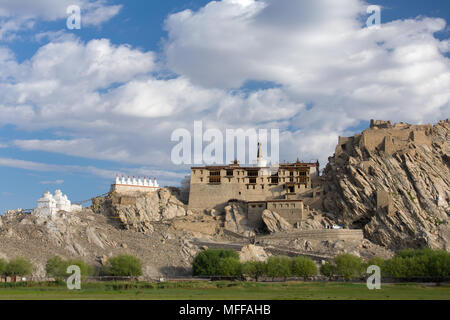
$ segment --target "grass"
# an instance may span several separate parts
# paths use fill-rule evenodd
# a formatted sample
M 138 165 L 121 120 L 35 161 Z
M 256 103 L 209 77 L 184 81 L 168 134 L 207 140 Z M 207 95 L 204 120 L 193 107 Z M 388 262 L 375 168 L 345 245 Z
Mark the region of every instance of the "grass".
M 364 283 L 312 282 L 260 283 L 250 282 L 212 282 L 190 281 L 188 282 L 144 283 L 121 283 L 117 282 L 101 283 L 87 283 L 82 285 L 82 290 L 72 291 L 61 285 L 37 284 L 23 284 L 19 286 L 6 286 L 0 283 L 0 300 L 154 300 L 241 300 L 353 300 L 357 299 L 372 300 L 424 300 L 450 300 L 450 284 L 443 284 L 439 286 L 435 286 L 416 284 L 390 284 L 382 285 L 382 290 L 368 290 Z

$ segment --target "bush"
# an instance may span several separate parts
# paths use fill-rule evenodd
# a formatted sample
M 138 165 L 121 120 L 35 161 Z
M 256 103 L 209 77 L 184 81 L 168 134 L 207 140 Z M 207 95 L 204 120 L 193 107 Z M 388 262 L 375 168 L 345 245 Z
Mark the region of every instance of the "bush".
M 444 278 L 450 276 L 450 254 L 442 250 L 435 250 L 427 249 L 415 250 L 410 249 L 404 250 L 398 252 L 395 257 L 385 262 L 385 272 L 392 277 L 397 278 L 424 278 L 428 277 L 433 278 Z
M 208 249 L 197 254 L 193 262 L 193 276 L 212 276 L 219 275 L 218 267 L 221 259 L 231 258 L 239 261 L 239 257 L 237 253 L 233 250 L 212 249 Z
M 9 276 L 26 276 L 32 273 L 33 266 L 31 262 L 29 260 L 22 258 L 19 257 L 12 260 L 7 264 L 5 269 L 5 274 Z
M 7 262 L 6 260 L 0 258 L 0 275 L 4 274 L 6 272 Z
M 312 276 L 317 275 L 317 267 L 313 260 L 309 258 L 305 257 L 296 257 L 292 259 L 291 268 L 292 266 L 292 274 L 297 276 L 302 277 L 305 279 Z
M 232 257 L 226 257 L 228 258 L 224 258 L 220 259 L 218 264 L 217 271 L 217 275 L 223 276 L 234 277 L 238 277 L 242 275 L 242 266 L 240 262 L 236 259 Z
M 62 278 L 66 276 L 66 268 L 67 266 L 65 261 L 60 257 L 58 255 L 47 260 L 46 266 L 46 270 L 47 276 L 57 278 Z
M 56 256 L 47 260 L 46 267 L 46 272 L 48 276 L 58 279 L 64 278 L 68 276 L 67 272 L 67 268 L 72 265 L 76 265 L 80 268 L 81 274 L 84 278 L 92 273 L 92 271 L 83 261 L 79 260 L 63 260 L 60 256 Z
M 131 255 L 127 255 L 123 254 L 124 255 L 119 255 L 115 257 L 108 259 L 107 263 L 103 270 L 104 273 L 111 276 L 117 276 L 122 277 L 129 276 L 127 277 L 133 276 L 137 277 L 142 275 L 142 263 L 140 259 Z
M 280 256 L 282 257 L 271 257 L 268 259 L 267 266 L 267 274 L 268 276 L 273 278 L 282 277 L 286 279 L 287 278 L 292 275 L 291 268 L 291 261 L 288 257 L 284 257 Z
M 336 270 L 336 266 L 329 262 L 327 262 L 321 266 L 320 271 L 321 274 L 330 278 L 335 275 L 337 271 Z
M 243 264 L 242 270 L 244 274 L 258 281 L 258 279 L 266 274 L 267 266 L 265 262 L 259 261 L 250 261 Z
M 349 254 L 341 254 L 334 259 L 336 266 L 336 271 L 338 275 L 343 276 L 347 280 L 354 278 L 360 277 L 363 271 L 362 259 L 356 256 Z

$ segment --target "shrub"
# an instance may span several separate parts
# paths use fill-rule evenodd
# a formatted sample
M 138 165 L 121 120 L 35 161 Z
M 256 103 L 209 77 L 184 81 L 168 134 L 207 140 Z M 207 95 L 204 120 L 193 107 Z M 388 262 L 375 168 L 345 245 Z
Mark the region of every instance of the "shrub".
M 242 266 L 240 262 L 236 259 L 232 257 L 226 257 L 228 258 L 224 258 L 220 259 L 218 264 L 217 271 L 217 275 L 224 276 L 233 277 L 237 277 L 242 275 Z
M 53 277 L 56 278 L 62 278 L 66 276 L 66 262 L 60 257 L 58 255 L 47 260 L 46 266 L 46 270 L 47 276 Z
M 258 281 L 259 278 L 266 274 L 267 266 L 265 262 L 259 261 L 250 261 L 243 264 L 243 273 Z
M 193 272 L 194 276 L 211 276 L 218 275 L 218 269 L 219 263 L 221 259 L 231 258 L 238 261 L 239 257 L 237 253 L 233 250 L 212 249 L 208 249 L 197 254 L 193 262 Z
M 337 271 L 336 270 L 336 266 L 329 262 L 327 262 L 321 266 L 320 271 L 321 274 L 330 278 L 335 275 Z
M 291 261 L 288 257 L 284 257 L 280 256 L 282 257 L 271 257 L 268 259 L 267 266 L 267 274 L 268 276 L 273 278 L 282 277 L 286 279 L 287 277 L 291 276 Z
M 59 279 L 69 276 L 67 273 L 67 268 L 72 265 L 76 265 L 80 268 L 81 274 L 84 277 L 92 274 L 91 268 L 86 265 L 83 261 L 71 259 L 67 261 L 58 256 L 56 256 L 47 260 L 46 267 L 46 272 L 48 276 L 53 277 Z
M 123 254 L 124 255 L 119 255 L 115 257 L 108 259 L 106 266 L 103 270 L 105 274 L 112 276 L 142 276 L 142 263 L 140 259 L 131 255 L 127 255 Z
M 6 260 L 0 258 L 0 275 L 4 274 L 6 272 L 7 262 Z
M 415 250 L 409 249 L 405 250 L 399 251 L 394 258 L 386 261 L 385 268 L 386 273 L 392 277 L 397 278 L 431 277 L 434 278 L 442 278 L 450 276 L 450 254 L 442 250 L 435 250 L 427 249 Z
M 32 273 L 33 266 L 31 262 L 29 260 L 22 258 L 19 257 L 12 260 L 7 264 L 6 269 L 5 271 L 6 275 L 11 276 L 13 275 L 18 276 L 26 276 Z
M 363 271 L 362 259 L 356 256 L 349 254 L 341 254 L 334 259 L 336 266 L 336 271 L 338 275 L 343 276 L 347 280 L 349 280 L 356 277 L 360 277 Z
M 292 266 L 292 274 L 297 276 L 302 277 L 305 279 L 312 276 L 317 275 L 317 267 L 313 260 L 309 258 L 305 257 L 296 257 L 292 259 L 291 268 Z

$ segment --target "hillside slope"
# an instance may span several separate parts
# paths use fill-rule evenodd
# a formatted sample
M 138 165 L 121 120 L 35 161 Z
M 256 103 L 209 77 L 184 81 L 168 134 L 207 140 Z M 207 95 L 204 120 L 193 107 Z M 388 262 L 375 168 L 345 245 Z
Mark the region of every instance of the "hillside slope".
M 372 121 L 371 127 L 360 134 L 349 138 L 340 138 L 334 156 L 330 157 L 322 178 L 324 190 L 323 203 L 323 210 L 335 213 L 338 221 L 349 226 L 363 228 L 365 237 L 373 242 L 392 249 L 425 247 L 450 249 L 450 236 L 449 225 L 450 171 L 449 167 L 450 153 L 450 119 L 432 125 L 417 126 L 401 123 L 393 125 L 389 122 L 379 121 Z

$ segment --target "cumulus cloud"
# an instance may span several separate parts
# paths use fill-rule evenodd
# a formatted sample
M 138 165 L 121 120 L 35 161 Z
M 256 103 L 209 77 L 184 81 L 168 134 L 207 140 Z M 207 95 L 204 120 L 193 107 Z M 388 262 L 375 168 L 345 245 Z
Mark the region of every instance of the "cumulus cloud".
M 67 8 L 72 5 L 76 5 L 80 7 L 82 16 L 81 15 L 82 26 L 97 26 L 109 20 L 118 14 L 123 6 L 119 5 L 110 5 L 107 0 L 10 0 L 0 0 L 0 40 L 11 40 L 16 37 L 16 33 L 24 30 L 28 30 L 33 28 L 37 21 L 55 21 L 61 19 L 65 19 L 68 17 Z
M 210 3 L 196 12 L 186 10 L 169 16 L 165 25 L 169 35 L 165 48 L 167 63 L 172 70 L 187 77 L 195 84 L 207 87 L 238 89 L 250 81 L 263 81 L 278 84 L 277 96 L 285 101 L 290 101 L 288 109 L 294 114 L 283 128 L 290 128 L 286 136 L 296 146 L 296 150 L 304 150 L 308 154 L 326 159 L 325 153 L 330 154 L 338 134 L 342 134 L 348 127 L 358 125 L 361 121 L 376 118 L 407 121 L 422 123 L 447 117 L 449 113 L 450 89 L 450 61 L 443 53 L 448 52 L 448 40 L 441 41 L 434 37 L 434 33 L 445 29 L 446 23 L 443 19 L 423 18 L 399 20 L 384 24 L 378 30 L 364 27 L 366 4 L 358 0 L 334 1 L 330 0 L 308 1 L 270 0 L 225 0 Z M 325 149 L 314 150 L 316 145 L 327 145 Z M 247 104 L 239 114 L 247 113 Z M 274 115 L 279 110 L 273 109 Z
M 447 26 L 443 19 L 421 18 L 395 21 L 384 24 L 378 30 L 364 27 L 366 5 L 360 0 L 331 1 L 241 0 L 213 1 L 198 11 L 187 10 L 168 16 L 165 26 L 168 32 L 164 52 L 164 66 L 156 62 L 157 53 L 140 51 L 129 46 L 115 46 L 105 39 L 86 42 L 53 34 L 54 40 L 40 48 L 30 60 L 18 63 L 12 52 L 0 47 L 0 124 L 12 124 L 29 130 L 53 129 L 65 137 L 11 141 L 12 145 L 28 151 L 38 150 L 137 165 L 150 172 L 168 175 L 180 169 L 170 162 L 170 151 L 174 144 L 170 140 L 171 133 L 178 128 L 192 129 L 194 120 L 204 120 L 204 128 L 280 128 L 281 160 L 292 160 L 299 156 L 304 160 L 320 159 L 322 165 L 332 153 L 339 135 L 352 133 L 350 128 L 372 118 L 408 121 L 418 123 L 438 120 L 450 115 L 450 65 L 445 53 L 449 51 L 448 40 L 438 40 L 433 34 Z M 265 88 L 252 89 L 249 83 L 270 84 Z

